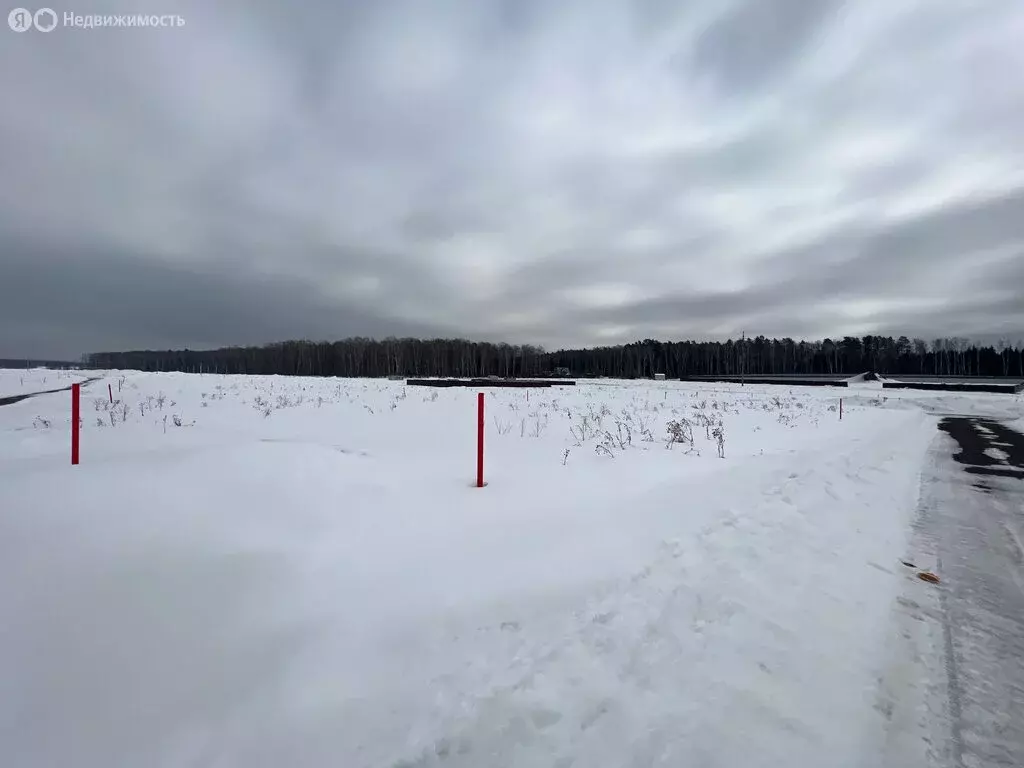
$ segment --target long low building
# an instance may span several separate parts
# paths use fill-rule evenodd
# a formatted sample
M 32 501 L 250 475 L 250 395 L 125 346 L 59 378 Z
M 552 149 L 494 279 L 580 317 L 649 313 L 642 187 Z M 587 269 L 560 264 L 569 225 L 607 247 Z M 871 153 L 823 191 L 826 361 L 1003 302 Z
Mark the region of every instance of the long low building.
M 467 388 L 548 388 L 560 386 L 576 386 L 576 381 L 555 378 L 547 379 L 506 379 L 494 377 L 467 379 L 443 378 L 410 378 L 405 381 L 408 386 L 416 386 L 442 388 L 462 387 Z
M 1011 394 L 1024 392 L 1024 378 L 994 378 L 932 375 L 908 375 L 894 376 L 890 375 L 882 378 L 883 389 L 909 389 L 962 392 L 997 393 Z
M 795 375 L 775 374 L 777 375 L 713 376 L 690 376 L 681 378 L 680 381 L 712 383 L 739 383 L 765 385 L 800 386 L 822 386 L 847 387 L 852 382 L 865 380 L 866 373 L 852 376 L 848 374 L 835 375 L 827 374 L 803 374 Z

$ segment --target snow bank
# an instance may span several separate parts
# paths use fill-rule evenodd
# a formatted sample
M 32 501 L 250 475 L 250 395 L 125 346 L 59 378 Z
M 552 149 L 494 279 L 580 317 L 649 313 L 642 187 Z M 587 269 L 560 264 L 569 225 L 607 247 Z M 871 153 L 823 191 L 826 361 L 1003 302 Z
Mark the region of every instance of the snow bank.
M 412 389 L 393 382 L 131 374 L 112 408 L 103 381 L 86 386 L 81 467 L 67 467 L 67 396 L 49 395 L 0 409 L 0 731 L 7 765 L 558 765 L 619 766 L 629 764 L 855 765 L 877 753 L 881 714 L 873 707 L 888 622 L 926 446 L 935 422 L 919 410 L 889 408 L 879 397 L 849 404 L 840 423 L 834 393 L 653 383 L 584 385 L 566 390 L 496 391 L 487 395 L 488 488 L 474 489 L 475 392 Z M 687 419 L 694 441 L 665 448 L 667 423 Z M 724 460 L 709 433 L 724 424 Z
M 1024 396 L 1001 393 L 952 393 L 940 391 L 906 390 L 883 390 L 887 403 L 887 407 L 905 407 L 924 410 L 935 415 L 969 415 L 1002 420 L 1024 420 Z

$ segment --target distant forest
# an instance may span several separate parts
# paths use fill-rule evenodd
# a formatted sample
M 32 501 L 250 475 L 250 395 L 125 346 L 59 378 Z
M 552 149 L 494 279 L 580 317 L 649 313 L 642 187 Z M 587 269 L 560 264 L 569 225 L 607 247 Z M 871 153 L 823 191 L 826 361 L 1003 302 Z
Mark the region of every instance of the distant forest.
M 926 374 L 955 376 L 1024 377 L 1024 343 L 977 346 L 960 337 L 931 340 L 869 336 L 807 342 L 760 337 L 716 342 L 643 340 L 625 345 L 545 352 L 541 347 L 449 339 L 382 339 L 354 338 L 333 342 L 289 341 L 260 346 L 234 347 L 203 351 L 140 351 L 88 354 L 82 360 L 86 367 L 102 369 L 355 377 L 404 376 L 449 377 L 491 376 L 516 377 L 547 375 L 563 368 L 576 377 L 645 378 L 661 372 L 671 379 L 696 375 L 821 374 L 856 374 L 871 371 L 881 374 Z

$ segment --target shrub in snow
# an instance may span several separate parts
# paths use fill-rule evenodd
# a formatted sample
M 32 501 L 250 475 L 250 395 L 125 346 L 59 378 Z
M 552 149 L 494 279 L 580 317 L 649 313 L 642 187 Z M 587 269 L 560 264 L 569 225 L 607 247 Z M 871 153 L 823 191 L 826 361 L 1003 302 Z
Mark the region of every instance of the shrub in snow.
M 596 410 L 591 405 L 586 414 L 578 414 L 580 421 L 570 427 L 570 434 L 576 442 L 576 446 L 581 446 L 585 442 L 598 436 L 603 432 L 602 425 L 602 420 L 604 416 L 610 414 L 610 410 L 603 406 Z
M 654 442 L 654 437 L 650 430 L 650 424 L 651 418 L 648 416 L 641 416 L 637 415 L 636 425 L 638 430 L 641 435 L 644 442 Z
M 613 439 L 617 443 L 620 450 L 624 450 L 632 444 L 632 432 L 627 421 L 616 421 L 616 431 L 613 436 L 611 433 L 606 433 L 607 439 Z
M 712 432 L 712 436 L 716 439 L 719 458 L 724 458 L 724 423 L 720 420 Z
M 676 443 L 690 444 L 692 448 L 694 442 L 692 424 L 685 418 L 681 418 L 676 420 L 672 420 L 667 423 L 666 428 L 669 437 L 667 443 L 668 447 Z

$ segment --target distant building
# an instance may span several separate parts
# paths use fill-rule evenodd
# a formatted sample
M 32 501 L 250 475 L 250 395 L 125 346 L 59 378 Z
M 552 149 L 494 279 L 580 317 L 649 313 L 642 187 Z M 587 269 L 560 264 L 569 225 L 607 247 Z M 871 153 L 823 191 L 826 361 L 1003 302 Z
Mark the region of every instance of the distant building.
M 662 381 L 666 379 L 666 374 L 664 373 L 655 373 L 654 375 L 654 379 L 658 381 Z

